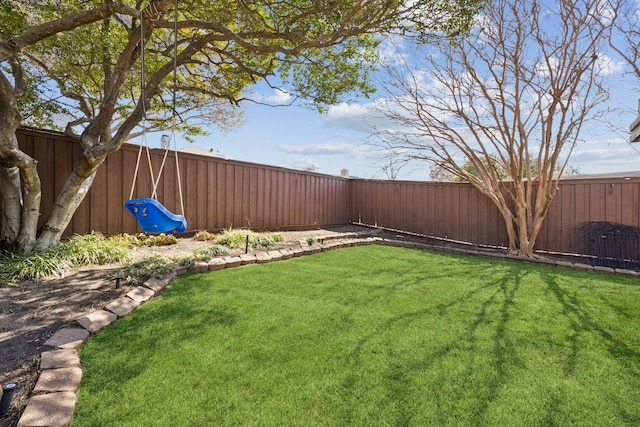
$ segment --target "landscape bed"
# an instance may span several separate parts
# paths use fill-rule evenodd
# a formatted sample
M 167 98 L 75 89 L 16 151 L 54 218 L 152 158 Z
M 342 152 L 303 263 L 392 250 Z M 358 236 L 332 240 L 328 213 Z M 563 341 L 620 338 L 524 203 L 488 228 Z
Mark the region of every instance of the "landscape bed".
M 274 263 L 179 276 L 165 293 L 89 339 L 80 350 L 84 371 L 73 426 L 118 425 L 252 425 L 269 426 L 294 425 L 317 426 L 367 425 L 640 425 L 640 287 L 637 279 L 530 264 L 375 245 L 336 250 Z

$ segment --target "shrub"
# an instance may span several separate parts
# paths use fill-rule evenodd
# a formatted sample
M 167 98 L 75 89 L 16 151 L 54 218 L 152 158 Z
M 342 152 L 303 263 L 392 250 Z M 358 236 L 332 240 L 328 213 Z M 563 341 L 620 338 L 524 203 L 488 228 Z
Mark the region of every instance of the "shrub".
M 14 284 L 23 280 L 39 280 L 48 276 L 59 274 L 66 270 L 80 266 L 87 265 L 112 263 L 124 260 L 130 254 L 130 245 L 121 239 L 107 239 L 99 232 L 86 235 L 76 235 L 50 249 L 40 252 L 31 252 L 20 254 L 11 253 L 0 256 L 0 282 Z
M 236 248 L 243 247 L 246 243 L 247 236 L 249 236 L 250 232 L 245 230 L 235 230 L 230 228 L 222 231 L 222 232 L 215 236 L 214 242 L 218 244 L 226 246 L 229 248 Z
M 154 254 L 139 261 L 128 264 L 117 274 L 125 283 L 132 284 L 141 284 L 151 277 L 160 279 L 169 273 L 175 270 L 175 263 L 171 260 L 158 254 Z
M 255 235 L 257 236 L 252 236 L 250 239 L 250 246 L 253 248 L 269 248 L 273 246 L 275 242 L 274 238 L 270 236 L 265 236 Z
M 131 246 L 135 246 L 139 247 L 146 246 L 150 247 L 153 246 L 164 246 L 177 244 L 177 239 L 174 235 L 161 233 L 157 235 L 148 235 L 143 233 L 133 234 L 125 234 L 112 235 L 109 239 L 117 241 L 125 242 Z
M 199 248 L 194 251 L 194 256 L 196 260 L 204 261 L 209 260 L 214 257 L 219 256 L 228 255 L 229 253 L 228 249 L 219 245 L 215 244 L 210 246 Z
M 106 239 L 101 233 L 92 233 L 87 235 L 75 235 L 68 240 L 61 243 L 54 251 L 58 251 L 61 257 L 68 260 L 73 266 L 92 265 L 101 265 L 121 261 L 127 257 L 130 253 L 130 245 L 123 241 L 116 239 Z
M 267 236 L 263 235 L 260 235 L 248 230 L 234 230 L 229 228 L 216 235 L 214 241 L 218 244 L 226 246 L 229 248 L 244 248 L 247 243 L 247 237 L 248 239 L 248 244 L 250 248 L 270 248 L 277 242 L 283 241 L 285 236 L 280 233 L 274 233 Z
M 170 245 L 177 244 L 177 239 L 174 235 L 161 233 L 162 234 L 149 236 L 145 242 L 145 246 L 166 246 Z
M 216 239 L 216 238 L 215 234 L 213 234 L 207 231 L 199 231 L 194 235 L 193 239 L 197 241 L 212 241 Z
M 281 233 L 273 233 L 269 236 L 271 236 L 275 242 L 283 242 L 285 239 L 284 235 Z
M 61 257 L 59 253 L 54 250 L 50 250 L 42 252 L 31 252 L 18 254 L 10 253 L 3 255 L 0 259 L 0 282 L 11 285 L 23 280 L 39 280 L 50 275 L 59 274 L 63 271 L 73 266 L 71 262 Z

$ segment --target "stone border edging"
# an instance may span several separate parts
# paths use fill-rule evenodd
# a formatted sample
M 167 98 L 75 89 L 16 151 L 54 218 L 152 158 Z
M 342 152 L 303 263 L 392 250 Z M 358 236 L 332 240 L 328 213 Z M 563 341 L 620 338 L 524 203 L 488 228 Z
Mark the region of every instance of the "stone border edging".
M 640 278 L 640 272 L 543 258 L 530 258 L 479 249 L 468 249 L 374 237 L 363 237 L 355 232 L 318 239 L 312 246 L 304 239 L 299 241 L 299 247 L 252 253 L 213 259 L 208 262 L 196 262 L 190 268 L 182 267 L 161 279 L 151 278 L 125 295 L 117 298 L 101 309 L 77 319 L 78 327 L 61 328 L 45 342 L 52 350 L 41 353 L 40 374 L 27 405 L 18 422 L 17 427 L 65 427 L 71 424 L 77 398 L 76 392 L 79 387 L 83 373 L 78 348 L 88 337 L 126 315 L 162 292 L 177 276 L 186 272 L 201 272 L 212 271 L 255 263 L 260 264 L 352 246 L 376 244 L 511 260 L 523 262 L 544 264 L 573 269 L 606 273 Z

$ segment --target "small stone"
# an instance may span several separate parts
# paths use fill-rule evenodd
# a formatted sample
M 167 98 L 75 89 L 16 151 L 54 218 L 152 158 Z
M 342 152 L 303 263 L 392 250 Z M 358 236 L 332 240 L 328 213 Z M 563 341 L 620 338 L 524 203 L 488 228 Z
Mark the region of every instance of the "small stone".
M 594 266 L 593 269 L 595 271 L 612 274 L 616 271 L 614 269 L 610 267 L 600 266 Z
M 213 271 L 217 270 L 224 269 L 226 265 L 226 261 L 224 259 L 218 258 L 214 258 L 208 262 L 208 269 L 209 271 Z
M 293 252 L 292 250 L 288 248 L 283 248 L 285 249 L 280 249 L 280 253 L 282 254 L 282 259 L 284 260 L 289 259 L 293 257 Z
M 224 258 L 226 262 L 226 268 L 236 267 L 241 265 L 242 261 L 240 257 L 238 256 L 230 256 Z
M 292 251 L 292 256 L 294 257 L 298 257 L 304 255 L 304 249 L 301 247 L 294 247 L 290 250 Z
M 78 320 L 79 324 L 90 332 L 94 333 L 98 331 L 112 323 L 117 319 L 116 315 L 110 312 L 103 310 L 99 310 L 84 316 Z
M 40 368 L 42 370 L 72 367 L 80 367 L 80 360 L 76 349 L 61 349 L 59 350 L 55 350 L 43 352 L 41 355 Z
M 156 294 L 160 292 L 165 289 L 170 281 L 171 280 L 167 277 L 168 278 L 159 279 L 155 278 L 151 278 L 144 282 L 143 286 L 144 286 L 154 291 Z
M 67 368 L 49 369 L 42 371 L 34 388 L 34 392 L 50 392 L 67 391 L 74 392 L 78 389 L 82 376 L 82 369 L 79 367 Z
M 241 265 L 244 265 L 256 263 L 257 261 L 256 255 L 250 254 L 242 254 L 241 256 L 240 254 L 241 261 Z
M 31 397 L 28 404 L 17 425 L 19 427 L 67 426 L 71 424 L 73 413 L 75 408 L 76 396 L 75 392 L 58 392 L 39 395 Z
M 202 261 L 198 261 L 191 265 L 188 269 L 189 272 L 205 272 L 209 270 L 209 264 L 206 262 Z
M 90 334 L 90 332 L 83 328 L 65 328 L 58 331 L 45 342 L 45 345 L 61 348 L 78 348 L 87 338 Z
M 566 261 L 556 261 L 555 264 L 557 266 L 572 268 L 573 267 L 573 263 Z
M 615 273 L 616 275 L 620 275 L 632 277 L 636 277 L 640 276 L 640 272 L 632 270 L 624 269 L 615 269 Z
M 119 317 L 125 316 L 136 308 L 140 305 L 140 303 L 130 298 L 123 296 L 113 301 L 105 306 L 106 309 L 115 314 Z
M 155 292 L 153 290 L 140 286 L 139 286 L 134 289 L 128 293 L 126 295 L 130 298 L 138 302 L 139 303 L 143 303 L 155 296 Z
M 272 257 L 266 252 L 258 252 L 256 255 L 257 263 L 260 264 L 267 263 L 272 261 Z

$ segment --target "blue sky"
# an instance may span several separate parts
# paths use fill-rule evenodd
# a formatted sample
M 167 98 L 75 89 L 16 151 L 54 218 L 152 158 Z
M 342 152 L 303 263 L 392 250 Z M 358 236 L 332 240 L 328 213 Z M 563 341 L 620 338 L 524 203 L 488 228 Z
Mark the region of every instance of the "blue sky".
M 306 169 L 315 165 L 320 173 L 339 175 L 343 168 L 348 169 L 350 175 L 365 178 L 387 179 L 380 165 L 380 154 L 367 143 L 370 139 L 367 127 L 372 114 L 371 107 L 375 101 L 375 97 L 358 103 L 342 104 L 330 108 L 327 114 L 323 115 L 296 105 L 275 107 L 249 103 L 245 106 L 246 120 L 244 126 L 226 134 L 212 128 L 211 135 L 197 138 L 195 145 L 203 148 L 216 150 L 225 158 L 296 169 Z M 640 170 L 640 142 L 632 146 L 628 142 L 628 127 L 638 115 L 638 102 L 640 82 L 625 72 L 629 71 L 622 64 L 618 64 L 620 70 L 611 75 L 616 82 L 611 99 L 606 107 L 608 111 L 603 120 L 583 133 L 584 142 L 580 143 L 573 152 L 569 164 L 579 169 L 582 174 L 614 173 Z M 397 179 L 429 180 L 428 165 L 416 163 L 401 170 Z M 262 96 L 278 98 L 278 94 L 265 89 Z
M 207 149 L 213 149 L 226 158 L 295 169 L 307 169 L 315 166 L 320 173 L 339 175 L 344 167 L 352 177 L 387 179 L 381 167 L 381 155 L 367 142 L 371 142 L 368 125 L 373 119 L 373 107 L 377 97 L 385 96 L 384 90 L 379 90 L 372 98 L 349 104 L 342 104 L 331 107 L 325 116 L 297 105 L 274 107 L 251 103 L 245 104 L 246 120 L 244 125 L 227 134 L 211 128 L 211 135 L 197 138 L 195 145 Z M 590 124 L 582 134 L 583 141 L 574 150 L 568 165 L 579 169 L 581 174 L 595 174 L 640 171 L 640 143 L 629 145 L 629 126 L 637 116 L 640 80 L 631 74 L 629 66 L 618 60 L 608 57 L 608 80 L 612 90 L 610 100 L 607 105 L 602 106 L 603 116 L 599 122 Z M 414 163 L 402 168 L 397 179 L 430 180 L 428 164 Z M 265 87 L 256 86 L 254 92 L 262 101 L 277 105 L 287 104 L 289 100 L 286 95 Z M 187 144 L 179 142 L 179 148 Z

